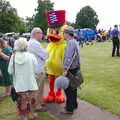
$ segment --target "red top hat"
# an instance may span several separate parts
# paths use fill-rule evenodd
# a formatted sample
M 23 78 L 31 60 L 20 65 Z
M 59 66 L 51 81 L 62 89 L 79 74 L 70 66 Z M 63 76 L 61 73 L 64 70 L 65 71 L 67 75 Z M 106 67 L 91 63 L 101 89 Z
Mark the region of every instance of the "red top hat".
M 52 26 L 55 27 L 53 26 L 58 26 L 62 25 L 66 23 L 65 16 L 65 10 L 58 10 L 56 11 L 49 11 L 45 13 L 46 16 L 48 20 L 48 25 L 52 27 Z

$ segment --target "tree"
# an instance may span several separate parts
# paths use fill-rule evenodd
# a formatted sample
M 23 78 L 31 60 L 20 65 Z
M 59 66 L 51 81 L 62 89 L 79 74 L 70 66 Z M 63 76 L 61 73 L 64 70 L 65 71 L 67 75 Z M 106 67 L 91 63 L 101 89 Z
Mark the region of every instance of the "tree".
M 17 14 L 17 13 L 16 9 L 11 6 L 10 3 L 4 0 L 0 0 L 0 32 L 4 32 L 2 33 L 9 32 L 20 32 L 22 30 L 23 32 L 24 26 L 24 22 Z
M 28 28 L 26 28 L 29 33 L 31 31 L 33 27 L 33 23 L 34 21 L 33 20 L 34 16 L 32 17 L 26 17 L 26 27 Z
M 70 26 L 75 27 L 72 25 L 74 24 L 68 21 L 66 21 L 66 24 Z
M 86 6 L 84 7 L 80 10 L 81 11 L 77 13 L 75 25 L 77 28 L 89 28 L 96 29 L 96 27 L 99 22 L 98 16 L 94 10 L 94 8 L 93 10 L 90 6 Z
M 51 0 L 38 0 L 38 6 L 36 10 L 37 13 L 33 16 L 33 24 L 35 27 L 39 27 L 45 32 L 48 26 L 47 20 L 45 16 L 45 12 L 48 11 L 53 10 L 53 6 L 54 4 L 49 1 Z
M 16 27 L 15 25 L 14 29 L 15 27 L 14 31 L 19 32 L 21 34 L 27 31 L 27 27 L 24 19 L 20 17 L 18 17 L 18 19 L 16 23 Z

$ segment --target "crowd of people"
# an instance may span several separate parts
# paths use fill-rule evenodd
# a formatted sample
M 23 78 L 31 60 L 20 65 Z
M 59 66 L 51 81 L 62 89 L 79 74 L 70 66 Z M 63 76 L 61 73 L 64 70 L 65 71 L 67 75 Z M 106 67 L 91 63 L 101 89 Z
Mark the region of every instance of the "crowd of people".
M 16 103 L 17 109 L 17 115 L 20 120 L 22 120 L 35 119 L 37 116 L 36 112 L 45 111 L 46 111 L 45 104 L 44 100 L 43 99 L 44 88 L 45 76 L 45 64 L 46 60 L 50 57 L 48 53 L 43 47 L 40 42 L 41 38 L 42 40 L 43 33 L 41 29 L 37 27 L 35 27 L 31 32 L 31 37 L 29 41 L 26 40 L 26 38 L 21 37 L 14 41 L 14 46 L 10 46 L 5 40 L 1 39 L 0 40 L 0 68 L 2 77 L 2 85 L 5 87 L 4 92 L 0 97 L 5 97 L 10 96 L 11 90 L 11 86 L 13 85 L 16 91 L 17 95 Z M 63 64 L 61 67 L 63 68 L 62 74 L 63 76 L 67 76 L 69 71 L 73 73 L 71 74 L 76 74 L 76 72 L 80 70 L 80 58 L 79 47 L 77 42 L 74 38 L 74 32 L 73 28 L 69 27 L 68 27 L 64 30 L 63 34 L 64 38 L 66 41 L 67 45 L 65 49 Z M 70 85 L 69 85 L 67 89 L 64 90 L 66 97 L 66 101 L 65 110 L 60 113 L 69 114 L 73 114 L 74 110 L 77 109 L 78 105 L 77 100 L 77 87 L 73 89 Z M 75 59 L 72 58 L 72 53 L 74 53 L 75 51 Z M 71 67 L 68 63 L 72 60 Z M 69 69 L 67 69 L 68 67 L 69 66 Z
M 103 29 L 100 29 L 96 31 L 95 39 L 93 39 L 99 42 L 102 42 L 108 40 L 112 40 L 112 47 L 113 45 L 112 52 L 112 57 L 114 57 L 116 53 L 116 56 L 120 56 L 120 50 L 119 52 L 120 43 L 120 39 L 119 41 L 120 37 L 120 31 L 118 27 L 118 25 L 114 25 L 114 28 L 110 27 L 111 28 L 107 31 Z M 87 46 L 87 42 L 85 42 L 90 40 L 82 40 L 79 36 L 78 42 L 79 40 L 79 46 L 80 44 L 83 48 L 83 44 L 86 43 Z

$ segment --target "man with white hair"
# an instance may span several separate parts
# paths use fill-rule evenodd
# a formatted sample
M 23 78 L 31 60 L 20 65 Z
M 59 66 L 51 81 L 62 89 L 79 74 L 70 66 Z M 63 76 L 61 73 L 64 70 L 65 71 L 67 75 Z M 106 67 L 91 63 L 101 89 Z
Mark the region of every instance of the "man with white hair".
M 39 41 L 40 40 L 42 39 L 43 34 L 41 29 L 37 27 L 35 27 L 31 32 L 31 38 L 29 42 L 28 51 L 32 53 L 36 56 L 38 62 L 37 71 L 37 81 L 39 89 L 38 94 L 36 99 L 37 101 L 36 107 L 36 111 L 45 111 L 45 110 L 42 106 L 44 105 L 43 98 L 43 92 L 44 86 L 45 74 L 44 69 L 45 61 L 48 57 L 48 54 L 41 45 Z

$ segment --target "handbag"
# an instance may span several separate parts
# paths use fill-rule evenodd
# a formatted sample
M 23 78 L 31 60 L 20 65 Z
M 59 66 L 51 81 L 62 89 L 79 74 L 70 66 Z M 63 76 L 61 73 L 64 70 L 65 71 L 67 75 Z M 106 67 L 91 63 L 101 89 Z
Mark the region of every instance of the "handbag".
M 17 94 L 15 89 L 13 85 L 11 88 L 11 97 L 13 101 L 16 101 L 17 99 Z
M 12 83 L 11 92 L 11 99 L 15 102 L 17 99 L 17 94 L 13 84 Z M 13 55 L 13 76 L 11 74 L 12 80 L 13 78 L 13 77 L 15 74 L 15 55 Z
M 68 75 L 67 76 L 70 80 L 70 85 L 72 88 L 76 88 L 80 87 L 80 86 L 84 81 L 81 71 L 80 70 L 75 73 L 74 74 L 70 71 L 68 71 Z
M 72 64 L 74 59 L 75 59 L 76 55 L 76 51 L 75 51 L 72 57 L 72 59 L 68 67 L 68 72 L 67 77 L 68 77 L 70 81 L 69 86 L 71 86 L 71 87 L 76 89 L 76 88 L 80 87 L 80 86 L 84 81 L 82 73 L 80 69 L 80 64 L 79 62 L 79 67 L 74 69 L 75 70 L 70 70 L 70 68 Z

